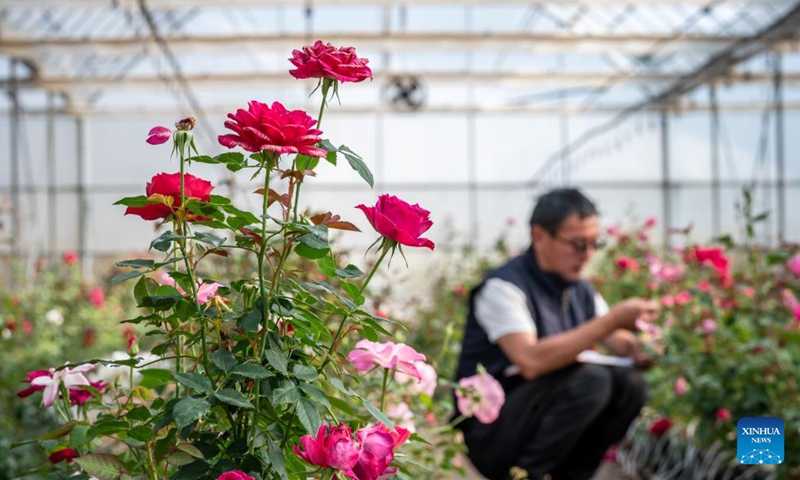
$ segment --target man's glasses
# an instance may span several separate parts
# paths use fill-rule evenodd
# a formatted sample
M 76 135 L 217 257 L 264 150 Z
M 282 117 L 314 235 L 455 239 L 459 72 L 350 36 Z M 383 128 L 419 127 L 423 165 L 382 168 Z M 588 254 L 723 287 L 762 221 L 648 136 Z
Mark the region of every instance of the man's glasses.
M 582 254 L 587 252 L 590 248 L 596 251 L 606 247 L 606 241 L 602 239 L 591 241 L 583 239 L 567 240 L 556 235 L 551 237 L 559 242 L 570 246 L 575 253 Z

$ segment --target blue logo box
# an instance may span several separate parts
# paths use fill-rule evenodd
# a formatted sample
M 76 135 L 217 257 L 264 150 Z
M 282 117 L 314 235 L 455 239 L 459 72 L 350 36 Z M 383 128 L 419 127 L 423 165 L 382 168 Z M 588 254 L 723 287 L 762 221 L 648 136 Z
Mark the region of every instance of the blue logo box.
M 740 419 L 737 424 L 737 458 L 740 463 L 749 465 L 760 464 L 781 464 L 784 460 L 784 423 L 782 419 L 773 417 L 746 417 Z

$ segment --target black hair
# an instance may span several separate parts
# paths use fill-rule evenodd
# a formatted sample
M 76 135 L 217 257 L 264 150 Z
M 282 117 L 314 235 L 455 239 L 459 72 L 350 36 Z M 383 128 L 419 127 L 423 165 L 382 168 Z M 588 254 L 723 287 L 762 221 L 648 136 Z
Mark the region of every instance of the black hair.
M 550 191 L 539 197 L 530 219 L 530 226 L 539 225 L 552 235 L 556 235 L 563 222 L 572 214 L 576 214 L 582 219 L 598 215 L 598 211 L 593 203 L 576 188 L 558 188 Z

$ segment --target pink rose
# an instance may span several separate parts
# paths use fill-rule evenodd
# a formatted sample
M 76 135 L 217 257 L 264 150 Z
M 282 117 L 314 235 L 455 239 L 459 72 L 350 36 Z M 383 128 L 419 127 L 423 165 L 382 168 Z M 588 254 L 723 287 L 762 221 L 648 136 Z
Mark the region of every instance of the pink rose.
M 391 342 L 382 343 L 374 342 L 365 339 L 359 341 L 348 355 L 348 360 L 352 362 L 358 371 L 367 371 L 377 366 L 387 369 L 393 369 L 422 381 L 422 376 L 415 363 L 425 360 L 425 356 L 419 353 L 411 347 L 402 343 L 398 344 Z
M 146 142 L 152 145 L 156 145 L 165 143 L 171 138 L 172 134 L 172 130 L 166 127 L 160 126 L 155 126 L 148 132 L 148 136 Z
M 677 396 L 681 396 L 685 394 L 688 388 L 688 382 L 685 377 L 681 376 L 676 381 L 674 387 L 674 394 Z
M 666 295 L 661 298 L 661 304 L 668 307 L 676 305 L 675 304 L 675 300 L 674 296 Z
M 94 287 L 90 293 L 90 302 L 97 308 L 102 308 L 105 304 L 105 298 L 103 290 L 99 287 Z
M 644 228 L 650 228 L 654 227 L 657 223 L 657 219 L 653 216 L 647 218 L 644 224 Z
M 224 473 L 217 478 L 217 480 L 255 480 L 255 478 L 251 476 L 240 470 L 235 470 L 233 471 L 229 471 Z
M 620 228 L 617 226 L 608 226 L 606 230 L 606 234 L 611 237 L 614 237 L 620 234 Z
M 312 46 L 306 46 L 299 50 L 293 50 L 292 56 L 289 60 L 296 68 L 288 72 L 297 79 L 318 78 L 327 78 L 344 82 L 360 82 L 368 78 L 372 80 L 372 72 L 367 65 L 369 61 L 365 58 L 358 58 L 354 47 L 347 47 L 335 48 L 329 43 L 325 44 L 318 39 Z
M 202 305 L 207 303 L 216 295 L 216 291 L 224 285 L 215 282 L 211 283 L 203 283 L 203 278 L 197 278 L 197 295 L 198 303 Z M 177 289 L 182 296 L 189 296 L 189 293 L 185 292 L 180 285 L 177 284 L 167 273 L 162 276 L 162 284 L 171 286 Z
M 69 251 L 65 253 L 64 252 L 62 259 L 63 259 L 63 263 L 67 265 L 72 265 L 76 263 L 79 259 L 79 257 L 77 253 L 73 251 Z
M 493 376 L 484 372 L 470 377 L 462 378 L 456 391 L 458 409 L 461 414 L 468 417 L 474 415 L 481 423 L 490 424 L 496 420 L 505 401 L 505 394 L 502 387 Z
M 412 205 L 392 195 L 384 194 L 379 197 L 374 207 L 368 207 L 362 204 L 356 207 L 363 211 L 373 228 L 381 235 L 404 245 L 418 247 L 426 247 L 433 250 L 435 245 L 430 239 L 420 237 L 434 224 L 429 218 L 430 212 L 422 208 L 418 204 Z
M 747 286 L 742 287 L 742 292 L 746 297 L 751 298 L 755 296 L 756 291 L 753 287 Z
M 731 419 L 731 415 L 730 411 L 724 408 L 721 408 L 716 411 L 716 418 L 722 421 L 726 421 Z
M 68 391 L 71 405 L 82 405 L 93 397 L 93 394 L 88 390 L 84 388 L 73 388 Z M 94 382 L 90 382 L 90 386 L 102 392 L 107 386 L 102 380 Z
M 302 110 L 289 111 L 280 102 L 274 102 L 271 107 L 263 103 L 254 100 L 248 103 L 248 110 L 239 109 L 234 113 L 229 113 L 225 126 L 235 134 L 219 135 L 218 140 L 220 144 L 229 148 L 240 147 L 251 152 L 269 151 L 275 154 L 302 154 L 314 157 L 326 157 L 327 151 L 315 146 L 321 139 L 322 130 L 312 128 L 317 122 Z
M 17 397 L 23 398 L 27 397 L 38 391 L 45 390 L 45 385 L 30 385 L 29 387 L 17 393 Z M 25 374 L 29 378 L 23 382 L 30 384 L 33 379 L 44 376 L 48 377 L 52 377 L 51 371 L 45 370 L 36 370 Z
M 341 424 L 336 427 L 321 425 L 316 436 L 306 435 L 300 438 L 302 449 L 296 444 L 293 448 L 294 453 L 310 464 L 323 468 L 331 467 L 349 472 L 358 460 L 360 451 L 352 437 L 352 432 L 348 426 Z
M 622 256 L 617 258 L 616 263 L 618 270 L 629 270 L 634 273 L 638 273 L 640 268 L 639 264 L 637 260 L 630 257 Z
M 684 290 L 675 295 L 674 300 L 676 304 L 680 305 L 684 305 L 692 301 L 692 296 L 690 292 Z
M 394 450 L 396 446 L 396 439 L 388 433 L 388 429 L 380 424 L 360 429 L 356 434 L 361 447 L 361 453 L 356 464 L 352 469 L 351 478 L 358 480 L 376 480 L 385 476 L 394 474 L 398 468 L 389 468 L 389 465 L 394 458 Z M 397 440 L 399 440 L 402 434 L 398 434 Z
M 732 280 L 729 269 L 730 267 L 730 260 L 725 256 L 724 251 L 720 248 L 707 248 L 695 247 L 694 252 L 694 257 L 697 262 L 704 264 L 711 265 L 716 271 L 723 285 L 727 286 L 731 284 Z
M 147 183 L 146 192 L 147 197 L 157 194 L 172 198 L 172 208 L 162 203 L 155 203 L 137 207 L 127 207 L 125 215 L 131 214 L 139 216 L 145 220 L 155 220 L 168 217 L 173 211 L 181 206 L 180 187 L 180 173 L 169 174 L 161 173 L 152 177 L 151 181 Z M 210 194 L 214 187 L 210 182 L 186 173 L 184 179 L 184 194 L 186 198 L 196 198 L 203 202 L 209 202 Z M 191 216 L 186 220 L 191 221 L 204 220 L 203 217 Z
M 716 327 L 716 322 L 712 319 L 706 319 L 701 322 L 701 327 L 703 331 L 706 335 L 710 335 L 715 331 Z
M 427 395 L 432 397 L 437 385 L 437 373 L 434 367 L 422 361 L 418 361 L 413 363 L 422 377 L 417 381 L 412 383 L 411 387 L 415 392 Z M 394 380 L 398 383 L 408 383 L 411 379 L 409 375 L 399 371 L 394 374 Z
M 797 254 L 792 257 L 786 262 L 786 267 L 793 272 L 796 276 L 800 277 L 800 254 Z

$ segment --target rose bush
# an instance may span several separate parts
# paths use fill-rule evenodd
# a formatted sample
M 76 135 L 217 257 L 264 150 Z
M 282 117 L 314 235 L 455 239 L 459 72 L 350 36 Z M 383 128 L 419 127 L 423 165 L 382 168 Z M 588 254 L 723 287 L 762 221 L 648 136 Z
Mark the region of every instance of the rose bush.
M 111 280 L 114 284 L 134 280 L 133 297 L 141 312 L 124 320 L 147 334 L 126 336 L 128 358 L 113 361 L 96 358 L 64 365 L 54 361 L 46 371 L 30 373 L 19 389 L 61 418 L 63 425 L 38 439 L 47 452 L 69 452 L 69 461 L 51 467 L 77 478 L 143 478 L 242 479 L 332 477 L 365 480 L 384 478 L 408 467 L 400 448 L 424 441 L 392 421 L 385 401 L 402 387 L 394 385 L 395 374 L 406 374 L 419 384 L 425 371 L 426 392 L 435 381 L 425 356 L 403 343 L 380 340 L 393 335 L 367 302 L 368 286 L 386 257 L 405 246 L 435 246 L 420 236 L 432 226 L 428 211 L 393 197 L 380 197 L 374 209 L 361 206 L 376 229 L 377 254 L 366 272 L 332 252 L 330 230 L 359 231 L 332 211 L 316 215 L 298 210 L 298 198 L 304 181 L 322 159 L 336 165 L 341 157 L 372 187 L 372 176 L 362 158 L 344 145 L 337 146 L 322 137 L 321 120 L 332 89 L 336 94 L 339 83 L 367 78 L 366 60 L 357 58 L 352 48 L 320 53 L 317 45 L 303 49 L 310 57 L 293 56 L 292 62 L 303 61 L 302 74 L 322 79 L 320 110 L 316 121 L 303 111 L 254 101 L 230 116 L 224 126 L 233 132 L 219 136 L 219 144 L 251 153 L 229 152 L 211 158 L 196 151 L 191 116 L 176 122 L 174 130 L 161 127 L 149 131 L 147 142 L 156 145 L 170 137 L 181 170 L 154 176 L 143 195 L 116 202 L 144 220 L 160 220 L 165 228 L 149 246 L 161 257 L 125 260 L 116 265 L 127 270 Z M 193 163 L 206 163 L 259 180 L 260 211 L 252 212 L 237 208 L 230 199 L 212 193 L 213 185 L 186 172 Z M 97 365 L 129 372 L 106 384 L 93 383 L 89 376 Z M 241 276 L 224 276 L 238 270 L 212 266 L 230 261 L 250 265 Z M 140 353 L 139 340 L 147 337 L 154 357 Z M 373 369 L 381 370 L 379 391 L 368 387 L 374 380 Z M 295 268 L 298 264 L 311 265 L 312 274 Z

